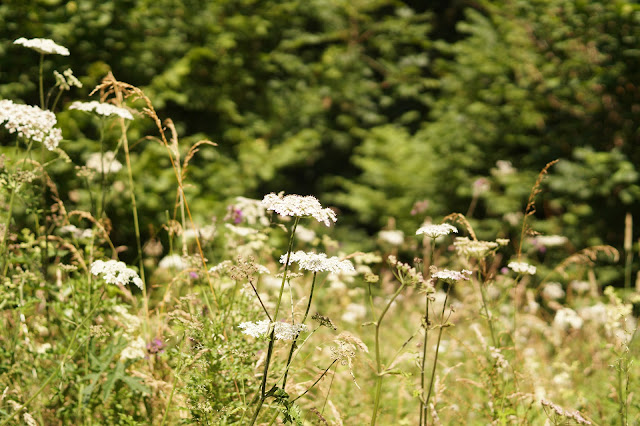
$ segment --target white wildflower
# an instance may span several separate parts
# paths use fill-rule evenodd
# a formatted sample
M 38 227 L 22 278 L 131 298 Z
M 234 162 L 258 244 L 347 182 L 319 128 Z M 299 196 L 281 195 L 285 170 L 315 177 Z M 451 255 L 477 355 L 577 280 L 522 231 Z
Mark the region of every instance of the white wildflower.
M 568 308 L 560 308 L 556 313 L 553 323 L 553 325 L 561 329 L 566 330 L 570 328 L 573 329 L 578 329 L 582 328 L 583 323 L 583 319 L 572 309 Z
M 178 254 L 171 254 L 173 255 L 168 255 L 163 258 L 158 264 L 158 268 L 169 269 L 183 270 L 188 267 L 188 263 Z
M 299 268 L 302 269 L 315 272 L 321 272 L 326 271 L 334 273 L 346 272 L 345 273 L 355 272 L 355 269 L 349 260 L 341 260 L 336 256 L 328 258 L 326 254 L 322 253 L 318 254 L 314 253 L 306 253 L 302 251 L 298 251 L 290 254 L 289 263 L 298 263 Z M 281 256 L 280 263 L 287 263 L 287 254 Z
M 503 176 L 510 175 L 516 172 L 516 169 L 513 167 L 511 161 L 499 160 L 496 163 L 496 168 L 492 169 L 491 168 L 491 173 L 495 176 Z
M 508 263 L 508 267 L 519 274 L 525 274 L 534 275 L 536 272 L 536 267 L 529 264 L 525 262 L 514 262 L 516 261 Z
M 345 309 L 343 314 L 341 317 L 342 320 L 349 323 L 355 323 L 365 318 L 366 314 L 366 307 L 361 304 L 349 303 Z
M 86 167 L 101 172 L 104 170 L 105 173 L 116 173 L 121 170 L 123 166 L 119 161 L 115 159 L 115 153 L 111 151 L 107 151 L 103 153 L 93 153 L 88 156 L 86 163 Z
M 450 234 L 452 232 L 457 233 L 458 229 L 454 226 L 449 224 L 444 223 L 435 225 L 433 224 L 428 224 L 421 227 L 416 231 L 416 235 L 424 234 L 426 236 L 431 238 L 435 238 L 446 235 Z
M 93 233 L 92 229 L 78 229 L 75 225 L 65 225 L 60 228 L 60 232 L 64 233 L 68 233 L 72 235 L 78 239 L 88 239 L 92 237 Z
M 37 345 L 35 351 L 39 354 L 44 354 L 48 351 L 52 349 L 52 345 L 50 343 L 46 342 L 40 345 Z
M 461 255 L 467 257 L 483 258 L 493 250 L 499 246 L 497 242 L 487 241 L 471 240 L 466 237 L 456 237 L 454 244 L 456 251 Z
M 145 341 L 142 337 L 138 337 L 131 341 L 122 351 L 120 355 L 120 360 L 134 360 L 138 359 L 143 358 L 147 355 L 147 350 Z
M 52 127 L 57 123 L 55 115 L 50 111 L 43 110 L 36 106 L 16 104 L 9 100 L 0 100 L 0 123 L 6 122 L 3 126 L 11 133 L 16 133 L 21 137 L 43 143 L 48 150 L 54 150 L 58 145 L 62 139 L 62 134 L 60 129 Z
M 253 228 L 237 226 L 230 224 L 226 223 L 225 226 L 228 230 L 237 235 L 240 236 L 244 237 L 249 235 L 258 233 L 258 230 L 257 230 Z
M 97 114 L 108 117 L 111 116 L 118 116 L 125 119 L 133 120 L 133 116 L 127 109 L 123 108 L 107 103 L 100 102 L 96 101 L 84 102 L 74 101 L 69 108 L 71 110 L 78 110 L 88 112 L 94 112 Z
M 267 216 L 265 207 L 261 200 L 247 198 L 239 196 L 235 198 L 235 203 L 228 208 L 236 215 L 235 220 L 236 225 L 237 224 L 245 220 L 249 225 L 254 225 L 259 224 L 263 226 L 269 226 L 269 219 Z
M 182 235 L 182 239 L 186 241 L 196 240 L 196 234 L 200 240 L 204 240 L 211 241 L 215 237 L 216 231 L 216 227 L 213 225 L 207 225 L 198 228 L 197 233 L 194 229 L 190 228 L 183 231 Z
M 322 208 L 321 204 L 315 197 L 311 196 L 290 195 L 284 196 L 283 191 L 278 194 L 272 193 L 265 195 L 262 201 L 267 210 L 271 210 L 283 216 L 307 217 L 310 216 L 323 223 L 327 226 L 330 226 L 331 222 L 336 222 L 337 218 L 335 212 L 329 208 Z
M 494 359 L 497 371 L 500 373 L 505 369 L 509 367 L 509 363 L 501 352 L 501 350 L 490 345 L 489 349 L 491 357 Z
M 556 235 L 550 235 L 546 236 L 540 235 L 531 239 L 531 241 L 534 245 L 547 247 L 562 246 L 568 242 L 568 238 L 564 236 Z
M 450 283 L 454 283 L 463 280 L 469 280 L 469 276 L 473 273 L 469 270 L 458 271 L 446 269 L 441 270 L 436 270 L 432 272 L 432 278 L 439 279 Z
M 130 314 L 127 307 L 120 305 L 116 305 L 111 309 L 117 314 L 116 319 L 124 329 L 126 336 L 134 333 L 141 327 L 142 323 L 141 319 L 137 316 Z
M 124 262 L 114 260 L 110 260 L 105 262 L 101 260 L 97 260 L 92 263 L 91 268 L 91 273 L 97 276 L 101 274 L 103 279 L 108 283 L 126 285 L 131 281 L 141 289 L 144 284 L 136 272 L 126 266 Z
M 545 285 L 542 291 L 542 297 L 547 300 L 555 300 L 562 299 L 565 295 L 564 291 L 561 284 L 556 282 L 550 282 Z
M 276 340 L 294 340 L 301 332 L 306 330 L 308 328 L 303 324 L 290 324 L 282 322 L 278 322 L 274 324 L 274 336 Z M 259 337 L 267 335 L 269 333 L 271 324 L 267 319 L 262 321 L 241 323 L 238 327 L 243 329 L 243 333 L 255 337 Z
M 308 243 L 311 243 L 316 237 L 316 233 L 312 230 L 307 228 L 300 225 L 298 225 L 296 229 L 296 238 L 300 241 Z
M 214 266 L 209 269 L 209 273 L 219 273 L 227 270 L 234 264 L 229 260 L 225 260 Z
M 570 282 L 570 288 L 574 291 L 579 294 L 584 294 L 588 292 L 591 288 L 591 284 L 587 281 L 583 281 L 575 280 Z
M 383 230 L 378 233 L 379 239 L 391 245 L 396 246 L 401 246 L 404 241 L 404 233 L 400 230 Z
M 58 54 L 64 56 L 69 56 L 69 51 L 66 47 L 56 44 L 53 40 L 49 39 L 39 38 L 27 39 L 22 37 L 14 41 L 14 44 L 21 45 L 36 51 L 42 54 Z
M 36 420 L 32 417 L 30 413 L 26 412 L 24 412 L 23 417 L 24 420 L 26 425 L 29 426 L 38 426 L 38 424 Z

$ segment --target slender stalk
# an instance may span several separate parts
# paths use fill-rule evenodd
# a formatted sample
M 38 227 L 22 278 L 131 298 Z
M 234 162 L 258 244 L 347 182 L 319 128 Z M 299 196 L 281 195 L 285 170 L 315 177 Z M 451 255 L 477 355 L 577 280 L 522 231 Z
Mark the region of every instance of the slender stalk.
M 480 291 L 481 296 L 484 309 L 487 320 L 492 338 L 493 346 L 497 348 L 498 347 L 493 327 L 491 318 L 487 306 L 485 293 L 483 288 L 483 284 L 479 275 L 478 278 L 478 284 Z
M 124 118 L 120 118 L 120 121 L 124 146 L 125 156 L 128 174 L 130 193 L 132 205 L 132 210 L 134 221 L 134 227 L 139 261 L 140 277 L 143 283 L 142 288 L 144 306 L 146 319 L 146 323 L 145 327 L 148 327 L 149 321 L 148 298 L 147 299 L 146 283 L 144 269 L 143 254 L 141 244 L 140 230 L 138 216 L 135 194 L 129 147 L 127 135 L 127 131 Z M 103 173 L 104 175 L 104 165 L 102 165 Z
M 294 353 L 299 335 L 293 339 L 288 357 L 284 375 L 283 382 L 282 386 L 283 390 L 286 390 L 286 385 L 287 377 L 289 370 L 293 354 Z M 316 280 L 317 272 L 314 272 L 308 303 L 304 316 L 300 324 L 304 324 L 307 318 L 310 308 L 314 290 Z
M 433 364 L 432 368 L 429 388 L 426 399 L 424 404 L 427 408 L 428 406 L 431 394 L 433 389 L 433 385 L 435 380 L 435 374 L 439 352 L 439 348 L 441 341 L 441 337 L 443 332 L 445 321 L 444 315 L 447 301 L 452 285 L 449 285 L 442 308 L 440 328 L 439 330 Z M 425 410 L 424 416 L 425 418 L 425 423 L 427 422 L 426 413 L 426 407 Z
M 185 334 L 183 334 L 181 346 L 180 351 L 180 355 L 179 364 L 175 375 L 166 409 L 162 419 L 161 426 L 164 426 L 169 412 L 177 383 L 182 370 L 182 366 L 184 358 L 182 355 L 183 351 L 182 350 L 184 345 L 185 339 Z
M 267 377 L 273 351 L 275 336 L 275 323 L 278 317 L 281 302 L 287 277 L 287 273 L 290 265 L 290 256 L 292 251 L 295 232 L 300 218 L 296 216 L 294 222 L 290 235 L 284 272 L 279 294 L 271 327 L 271 331 L 263 375 L 260 388 L 260 398 L 250 424 L 255 424 L 262 406 L 267 397 L 266 388 Z
M 401 285 L 392 297 L 381 313 L 379 318 L 375 325 L 376 329 L 375 334 L 376 360 L 377 380 L 375 394 L 374 407 L 372 416 L 371 425 L 375 425 L 379 408 L 381 390 L 383 375 L 382 370 L 380 350 L 380 340 L 379 342 L 380 326 L 383 319 L 391 305 L 393 303 L 405 286 L 404 280 L 401 280 Z
M 429 303 L 430 299 L 428 293 L 425 296 L 425 316 L 424 318 L 425 322 L 424 327 L 423 352 L 421 366 L 421 382 L 422 398 L 424 398 L 425 386 L 425 374 L 426 358 L 428 338 L 429 322 Z M 426 405 L 421 399 L 420 416 L 419 425 L 423 425 L 423 417 L 426 423 L 427 409 Z M 435 239 L 431 237 L 429 268 L 433 265 L 434 261 L 435 243 Z
M 44 93 L 43 74 L 43 68 L 44 54 L 42 53 L 40 54 L 39 67 L 39 87 L 40 105 L 43 110 L 45 109 Z
M 307 389 L 300 395 L 291 401 L 292 403 L 294 402 L 309 392 L 327 373 L 333 366 L 337 361 L 337 359 L 333 360 L 331 364 L 327 367 L 319 378 Z

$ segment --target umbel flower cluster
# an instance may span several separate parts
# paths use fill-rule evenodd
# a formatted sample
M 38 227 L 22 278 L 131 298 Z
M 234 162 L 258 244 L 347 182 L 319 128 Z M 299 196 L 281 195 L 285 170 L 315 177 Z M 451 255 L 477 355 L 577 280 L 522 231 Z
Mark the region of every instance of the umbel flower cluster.
M 54 150 L 62 139 L 62 134 L 60 128 L 53 128 L 57 121 L 55 116 L 52 112 L 43 110 L 36 106 L 17 104 L 9 100 L 0 100 L 0 123 L 5 123 L 4 126 L 10 133 L 16 133 L 20 137 L 38 142 L 43 143 L 48 150 Z
M 446 269 L 438 270 L 434 267 L 431 271 L 431 275 L 432 279 L 439 279 L 445 281 L 449 283 L 453 283 L 464 280 L 469 280 L 469 276 L 473 273 L 469 270 L 465 270 L 459 271 Z
M 59 45 L 50 39 L 39 38 L 27 39 L 22 37 L 14 41 L 14 44 L 21 45 L 36 51 L 42 54 L 56 54 L 64 56 L 69 56 L 70 52 L 66 47 Z
M 116 173 L 122 169 L 122 165 L 115 157 L 115 153 L 111 151 L 106 151 L 102 154 L 98 152 L 90 154 L 86 162 L 86 167 L 100 172 L 104 171 L 104 173 Z
M 319 201 L 314 196 L 286 195 L 282 192 L 278 194 L 272 193 L 265 195 L 262 202 L 266 209 L 273 211 L 283 216 L 306 217 L 312 217 L 330 227 L 331 222 L 336 222 L 337 218 L 335 212 L 329 208 L 323 208 Z
M 356 272 L 352 264 L 349 260 L 341 260 L 335 256 L 328 258 L 326 254 L 322 253 L 307 253 L 302 251 L 298 251 L 289 255 L 289 264 L 296 262 L 300 269 L 315 272 L 325 272 L 339 273 L 343 272 L 350 273 Z M 281 256 L 280 263 L 286 264 L 287 260 L 287 254 Z
M 97 260 L 92 263 L 91 268 L 91 273 L 97 276 L 102 274 L 102 277 L 107 283 L 125 285 L 132 281 L 137 286 L 142 289 L 143 283 L 137 273 L 131 269 L 127 267 L 125 263 L 120 261 L 112 260 L 107 261 Z
M 521 274 L 525 274 L 534 275 L 536 272 L 536 267 L 528 264 L 529 263 L 523 262 L 514 262 L 516 261 L 508 263 L 508 267 L 517 273 Z
M 421 227 L 416 231 L 416 235 L 424 234 L 426 236 L 431 238 L 435 238 L 446 235 L 450 234 L 452 232 L 457 233 L 458 229 L 454 226 L 446 223 L 444 224 L 431 224 L 425 225 Z
M 306 330 L 307 327 L 303 324 L 290 324 L 282 322 L 276 322 L 274 325 L 274 336 L 276 340 L 294 340 L 301 332 Z M 259 337 L 267 335 L 269 333 L 271 324 L 267 319 L 262 321 L 241 323 L 238 327 L 243 329 L 243 333 L 255 337 Z
M 99 115 L 107 117 L 112 116 L 118 116 L 129 120 L 133 120 L 133 115 L 127 110 L 123 108 L 115 106 L 111 104 L 96 101 L 84 102 L 75 101 L 70 105 L 69 110 L 78 110 L 88 112 L 94 112 Z

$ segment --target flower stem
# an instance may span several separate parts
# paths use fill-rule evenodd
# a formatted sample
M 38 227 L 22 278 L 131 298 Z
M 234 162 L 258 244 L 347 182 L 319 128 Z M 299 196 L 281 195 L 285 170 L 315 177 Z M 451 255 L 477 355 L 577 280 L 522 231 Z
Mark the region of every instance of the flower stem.
M 182 366 L 184 358 L 182 355 L 183 353 L 183 348 L 185 340 L 185 333 L 183 336 L 180 351 L 180 356 L 178 368 L 175 375 L 170 394 L 166 409 L 160 426 L 164 426 L 170 408 L 177 383 L 182 370 Z
M 381 313 L 379 318 L 375 325 L 376 329 L 375 334 L 376 360 L 377 380 L 375 393 L 374 406 L 371 423 L 372 426 L 375 425 L 379 408 L 381 390 L 383 375 L 382 371 L 379 336 L 380 328 L 383 319 L 391 305 L 395 300 L 403 289 L 405 285 L 404 280 L 401 280 L 402 284 L 393 295 L 388 303 Z
M 435 374 L 439 352 L 439 348 L 444 327 L 445 321 L 444 315 L 447 301 L 452 285 L 449 285 L 445 298 L 443 305 L 441 316 L 441 320 L 436 347 L 432 369 L 430 383 L 426 399 L 424 405 L 424 414 L 425 424 L 427 421 L 427 409 L 432 391 L 435 378 Z
M 290 235 L 284 272 L 279 294 L 271 327 L 271 331 L 263 375 L 259 392 L 260 398 L 250 424 L 254 425 L 257 419 L 262 406 L 267 397 L 266 388 L 267 377 L 273 351 L 275 336 L 275 323 L 277 320 L 286 281 L 288 271 L 290 264 L 290 256 L 292 251 L 295 232 L 300 218 L 296 216 L 294 222 Z
M 498 347 L 493 327 L 491 318 L 487 306 L 485 292 L 484 292 L 482 280 L 481 281 L 480 276 L 478 276 L 478 284 L 480 291 L 481 296 L 483 305 L 485 312 L 491 335 L 493 344 L 493 346 L 497 348 Z
M 299 333 L 293 340 L 291 346 L 286 366 L 284 375 L 282 388 L 286 391 L 286 383 L 292 357 L 295 350 L 297 341 L 299 336 Z M 304 324 L 309 312 L 314 290 L 316 280 L 317 272 L 314 272 L 308 303 L 304 316 L 300 324 Z
M 45 109 L 43 79 L 43 68 L 44 54 L 42 53 L 40 54 L 39 69 L 39 87 L 40 105 L 43 110 Z

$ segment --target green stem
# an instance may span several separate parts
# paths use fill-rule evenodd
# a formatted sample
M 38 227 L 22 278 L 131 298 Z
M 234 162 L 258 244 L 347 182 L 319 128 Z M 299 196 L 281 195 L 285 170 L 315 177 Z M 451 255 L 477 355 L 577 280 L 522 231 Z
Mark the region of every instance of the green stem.
M 180 351 L 180 356 L 178 368 L 173 382 L 171 390 L 170 395 L 161 424 L 161 426 L 164 426 L 168 415 L 174 394 L 177 382 L 181 373 L 183 361 L 183 356 L 182 356 L 185 339 L 185 333 L 183 336 Z
M 429 296 L 427 293 L 425 303 L 425 325 L 423 344 L 423 353 L 421 367 L 421 386 L 422 394 L 419 425 L 423 425 L 423 418 L 426 424 L 427 412 L 427 408 L 422 399 L 424 399 L 425 385 L 425 374 L 426 358 L 428 338 L 429 320 Z M 431 237 L 430 255 L 429 268 L 433 265 L 434 261 L 435 243 L 435 239 Z
M 287 377 L 289 370 L 293 354 L 294 353 L 299 335 L 293 339 L 288 357 L 284 375 L 282 388 L 286 391 L 286 385 Z M 314 271 L 312 283 L 309 298 L 308 304 L 303 318 L 300 324 L 304 324 L 309 312 L 314 290 L 316 280 L 317 272 Z
M 45 109 L 43 79 L 43 68 L 44 54 L 40 53 L 39 70 L 39 89 L 40 101 L 40 105 L 43 110 Z
M 484 290 L 482 281 L 478 275 L 478 283 L 482 300 L 483 305 L 485 312 L 491 335 L 493 344 L 494 347 L 498 348 L 497 342 L 495 336 L 491 318 L 488 309 Z
M 337 361 L 337 359 L 333 360 L 331 364 L 327 367 L 319 378 L 307 389 L 300 395 L 291 401 L 292 403 L 294 402 L 306 394 L 326 375 L 329 370 Z
M 137 208 L 135 195 L 133 178 L 128 141 L 126 132 L 125 119 L 121 117 L 121 125 L 123 142 L 127 167 L 129 184 L 132 206 L 132 210 L 134 221 L 134 226 L 139 263 L 140 275 L 142 282 L 142 293 L 146 318 L 145 329 L 148 327 L 149 323 L 148 301 L 147 296 L 143 257 Z
M 441 337 L 443 332 L 445 321 L 444 315 L 447 301 L 452 285 L 449 285 L 445 298 L 443 305 L 441 316 L 441 322 L 439 331 L 438 336 L 432 369 L 430 383 L 429 388 L 426 399 L 424 404 L 425 406 L 425 423 L 427 422 L 426 413 L 426 407 L 428 407 L 429 402 L 431 394 L 433 389 L 433 385 L 435 378 L 435 374 L 439 352 L 439 348 L 441 341 Z
M 391 305 L 403 289 L 405 285 L 404 280 L 401 280 L 402 284 L 394 294 L 386 306 L 381 313 L 379 318 L 375 325 L 376 329 L 375 334 L 376 360 L 377 378 L 374 407 L 372 416 L 371 425 L 375 425 L 379 408 L 381 389 L 382 381 L 383 377 L 382 370 L 379 338 L 380 326 L 384 317 L 389 309 Z
M 277 320 L 285 285 L 288 271 L 290 264 L 290 256 L 292 251 L 295 232 L 300 218 L 296 216 L 294 222 L 290 235 L 284 272 L 279 294 L 271 327 L 271 331 L 263 375 L 260 387 L 260 398 L 252 419 L 251 425 L 255 424 L 262 406 L 266 398 L 266 387 L 267 377 L 274 345 L 275 335 L 275 324 Z

